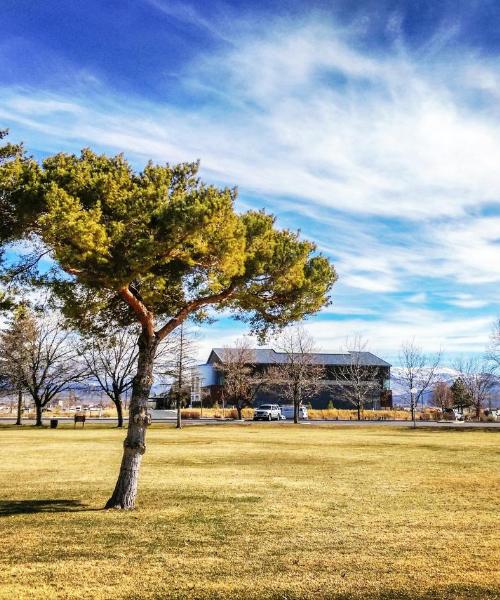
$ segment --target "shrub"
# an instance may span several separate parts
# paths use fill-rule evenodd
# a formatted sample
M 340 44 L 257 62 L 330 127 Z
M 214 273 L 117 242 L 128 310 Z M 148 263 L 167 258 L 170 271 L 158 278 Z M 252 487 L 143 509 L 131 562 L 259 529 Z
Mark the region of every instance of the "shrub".
M 494 415 L 490 414 L 486 415 L 487 414 L 482 414 L 480 417 L 480 421 L 483 422 L 496 422 L 497 420 Z
M 188 409 L 182 409 L 181 412 L 181 418 L 184 419 L 196 419 L 200 418 L 200 410 Z
M 249 407 L 242 409 L 242 417 L 245 419 L 249 419 L 253 418 L 254 413 L 254 409 L 250 407 Z
M 328 409 L 312 409 L 308 412 L 310 420 L 321 420 L 325 419 L 332 420 L 357 420 L 357 410 L 341 409 Z M 401 420 L 408 420 L 412 417 L 409 412 L 400 410 L 366 410 L 362 417 L 365 420 L 392 420 L 396 419 Z

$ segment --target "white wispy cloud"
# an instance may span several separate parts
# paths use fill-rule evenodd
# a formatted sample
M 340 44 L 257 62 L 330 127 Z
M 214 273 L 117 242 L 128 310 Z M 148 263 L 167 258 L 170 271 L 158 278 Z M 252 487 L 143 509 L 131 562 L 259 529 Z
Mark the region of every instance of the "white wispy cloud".
M 482 353 L 489 340 L 491 321 L 490 317 L 477 317 L 466 319 L 455 318 L 443 319 L 438 311 L 424 310 L 416 311 L 407 309 L 386 314 L 381 320 L 367 320 L 354 315 L 349 319 L 334 320 L 320 316 L 314 320 L 306 321 L 305 328 L 314 338 L 318 351 L 337 352 L 344 350 L 347 337 L 352 337 L 355 332 L 368 341 L 369 350 L 381 356 L 396 359 L 402 342 L 413 339 L 428 352 L 443 352 L 443 364 L 450 364 L 454 361 L 450 357 L 457 353 Z M 243 324 L 237 323 L 229 327 L 218 325 L 202 329 L 202 335 L 199 341 L 199 360 L 206 360 L 211 347 L 229 346 L 247 332 Z M 272 338 L 265 346 L 273 346 Z M 255 346 L 258 341 L 254 339 Z
M 219 26 L 215 25 L 213 21 L 206 18 L 193 6 L 186 2 L 175 0 L 144 0 L 144 2 L 167 16 L 201 29 L 208 31 L 212 35 L 228 42 L 230 38 L 224 35 L 224 30 Z
M 334 258 L 340 277 L 337 292 L 356 304 L 349 306 L 342 300 L 336 314 L 360 316 L 333 323 L 321 317 L 311 326 L 325 339 L 340 329 L 341 338 L 364 325 L 383 348 L 394 347 L 395 341 L 419 332 L 427 345 L 434 348 L 442 338 L 458 348 L 479 348 L 499 301 L 489 287 L 500 282 L 499 206 L 500 194 L 500 80 L 495 59 L 475 58 L 472 54 L 448 49 L 452 28 L 438 34 L 417 52 L 401 46 L 397 14 L 387 26 L 395 38 L 394 52 L 382 54 L 362 49 L 359 27 L 344 27 L 312 18 L 307 22 L 275 21 L 261 27 L 224 28 L 186 3 L 144 0 L 165 16 L 205 30 L 225 42 L 177 75 L 177 92 L 191 100 L 184 104 L 120 96 L 100 82 L 98 87 L 76 80 L 74 87 L 51 89 L 0 88 L 0 117 L 39 151 L 73 150 L 86 144 L 108 151 L 123 151 L 139 164 L 148 158 L 172 162 L 202 158 L 203 176 L 217 183 L 239 186 L 245 204 L 265 205 L 280 214 L 283 224 L 302 227 L 303 234 L 316 240 L 320 249 Z M 415 306 L 433 301 L 426 287 L 433 281 L 450 309 L 473 310 L 491 306 L 492 314 L 473 318 L 433 312 L 415 313 Z M 398 312 L 388 295 L 406 291 L 408 313 Z M 372 309 L 373 297 L 385 297 L 389 310 Z M 335 304 L 327 310 L 335 314 Z
M 465 293 L 457 294 L 448 300 L 448 304 L 462 308 L 468 309 L 481 308 L 487 306 L 489 303 L 487 299 L 482 298 L 478 298 L 470 294 Z
M 157 159 L 203 156 L 205 169 L 213 178 L 233 180 L 253 192 L 307 199 L 321 207 L 357 213 L 417 218 L 464 216 L 468 208 L 499 200 L 500 124 L 486 111 L 475 111 L 464 105 L 454 86 L 447 88 L 434 69 L 424 73 L 406 56 L 373 58 L 353 49 L 335 30 L 314 23 L 290 31 L 272 30 L 263 38 L 243 38 L 237 44 L 197 62 L 186 74 L 186 82 L 194 80 L 225 93 L 224 99 L 233 98 L 234 107 L 217 107 L 217 95 L 195 112 L 176 106 L 150 105 L 146 102 L 98 97 L 37 99 L 9 95 L 4 89 L 4 111 L 9 110 L 11 119 L 26 122 L 26 108 L 31 101 L 42 103 L 36 126 L 44 132 L 44 116 L 49 122 L 51 102 L 54 114 L 74 111 L 73 128 L 61 123 L 59 134 L 139 154 L 151 154 Z

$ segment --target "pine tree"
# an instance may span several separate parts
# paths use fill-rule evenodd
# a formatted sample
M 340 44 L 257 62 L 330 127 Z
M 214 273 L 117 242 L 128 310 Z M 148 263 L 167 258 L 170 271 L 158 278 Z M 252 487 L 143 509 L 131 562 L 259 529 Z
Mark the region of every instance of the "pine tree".
M 453 383 L 450 388 L 452 395 L 453 403 L 457 408 L 462 409 L 468 407 L 472 404 L 472 398 L 470 393 L 467 389 L 462 378 L 458 377 Z
M 262 211 L 251 211 L 241 214 L 235 211 L 236 190 L 220 189 L 203 183 L 198 176 L 198 162 L 171 166 L 148 163 L 141 173 L 134 172 L 123 156 L 107 157 L 86 149 L 78 156 L 60 153 L 44 160 L 42 165 L 29 172 L 35 174 L 37 186 L 20 186 L 14 197 L 16 207 L 31 206 L 42 200 L 41 216 L 37 221 L 37 230 L 60 270 L 52 275 L 51 283 L 62 302 L 65 316 L 85 328 L 99 315 L 105 333 L 107 320 L 140 324 L 137 370 L 133 382 L 128 428 L 119 476 L 107 507 L 134 508 L 140 465 L 146 446 L 146 431 L 151 421 L 148 405 L 158 345 L 189 317 L 207 318 L 207 308 L 223 309 L 249 323 L 251 330 L 261 337 L 317 311 L 329 302 L 329 292 L 336 279 L 335 269 L 324 256 L 317 254 L 315 244 L 300 239 L 298 233 L 275 228 L 275 218 Z M 0 189 L 7 183 L 0 172 Z

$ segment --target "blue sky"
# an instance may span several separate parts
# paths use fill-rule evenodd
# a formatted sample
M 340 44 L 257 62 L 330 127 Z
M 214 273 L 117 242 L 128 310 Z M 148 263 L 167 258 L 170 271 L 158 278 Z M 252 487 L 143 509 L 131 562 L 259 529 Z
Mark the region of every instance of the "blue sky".
M 139 169 L 148 158 L 171 162 L 201 158 L 204 179 L 218 184 L 239 185 L 241 209 L 262 206 L 278 215 L 280 225 L 300 230 L 335 262 L 339 275 L 330 306 L 307 323 L 322 350 L 339 350 L 347 336 L 362 332 L 374 351 L 393 361 L 403 340 L 413 337 L 430 353 L 442 346 L 449 354 L 480 352 L 487 343 L 492 322 L 500 312 L 500 64 L 500 5 L 496 0 L 438 1 L 369 0 L 214 2 L 163 0 L 52 1 L 2 0 L 0 52 L 0 122 L 38 158 L 60 150 L 77 151 L 85 145 L 107 152 L 124 152 Z M 225 318 L 203 331 L 202 353 L 212 344 L 224 345 L 245 331 L 241 325 Z

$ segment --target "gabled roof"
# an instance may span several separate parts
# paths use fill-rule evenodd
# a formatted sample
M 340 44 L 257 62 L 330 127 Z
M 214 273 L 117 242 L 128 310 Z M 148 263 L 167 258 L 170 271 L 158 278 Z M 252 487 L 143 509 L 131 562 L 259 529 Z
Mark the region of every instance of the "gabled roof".
M 267 348 L 258 348 L 253 350 L 254 356 L 252 363 L 265 365 L 272 364 L 282 364 L 286 362 L 287 353 L 281 352 L 277 352 L 273 349 Z M 314 353 L 313 355 L 316 359 L 318 364 L 326 366 L 330 365 L 334 366 L 349 365 L 355 352 L 351 351 L 347 353 L 329 354 L 331 353 Z M 369 352 L 359 352 L 359 363 L 366 366 L 391 367 L 389 363 Z M 224 353 L 232 350 L 229 348 L 213 348 L 206 363 L 209 364 L 216 362 L 223 362 Z

